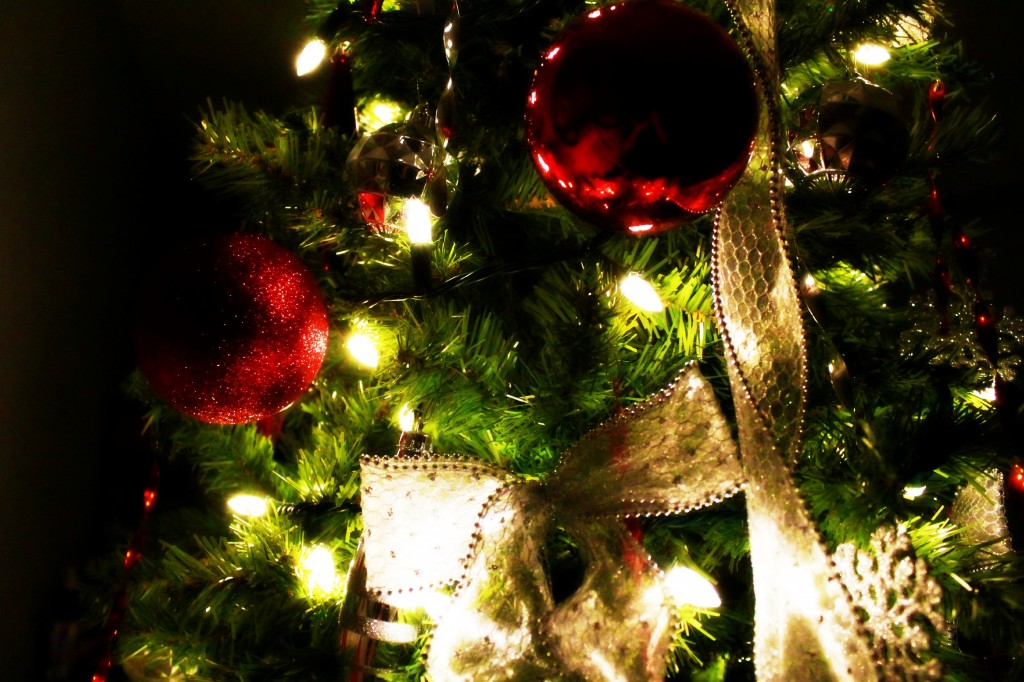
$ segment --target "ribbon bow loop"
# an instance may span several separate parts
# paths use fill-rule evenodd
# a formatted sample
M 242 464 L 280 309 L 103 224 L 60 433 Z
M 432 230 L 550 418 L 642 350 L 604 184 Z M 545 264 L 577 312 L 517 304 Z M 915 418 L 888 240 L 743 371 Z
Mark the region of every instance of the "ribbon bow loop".
M 693 364 L 667 389 L 589 433 L 568 452 L 556 472 L 545 481 L 524 481 L 495 466 L 445 456 L 408 459 L 365 458 L 362 463 L 362 489 L 367 586 L 381 601 L 401 606 L 416 603 L 416 595 L 434 589 L 455 587 L 445 609 L 438 614 L 427 665 L 433 680 L 662 679 L 672 612 L 660 572 L 618 519 L 634 516 L 679 513 L 714 503 L 743 489 L 737 449 L 712 390 Z M 578 542 L 587 564 L 581 587 L 564 601 L 556 604 L 542 564 L 545 538 L 553 523 L 566 528 Z M 614 633 L 601 630 L 615 622 Z
M 577 515 L 592 517 L 634 517 L 684 513 L 722 500 L 740 491 L 744 480 L 739 465 L 739 452 L 712 389 L 692 362 L 684 369 L 673 383 L 646 401 L 624 412 L 586 435 L 569 451 L 548 486 L 558 508 L 574 510 Z

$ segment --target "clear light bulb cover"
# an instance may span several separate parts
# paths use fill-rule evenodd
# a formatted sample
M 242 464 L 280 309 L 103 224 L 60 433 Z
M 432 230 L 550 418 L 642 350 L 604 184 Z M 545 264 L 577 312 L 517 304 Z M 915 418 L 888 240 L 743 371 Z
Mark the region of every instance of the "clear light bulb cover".
M 327 46 L 325 42 L 319 38 L 315 38 L 306 43 L 302 50 L 297 57 L 295 62 L 296 72 L 298 76 L 303 76 L 317 69 L 324 59 L 327 51 Z
M 332 592 L 338 584 L 339 578 L 336 569 L 334 556 L 328 548 L 321 545 L 317 545 L 308 549 L 304 554 L 298 567 L 298 572 L 311 594 Z
M 370 368 L 376 368 L 379 362 L 379 353 L 372 338 L 365 334 L 357 333 L 350 336 L 345 344 L 348 351 L 356 361 Z
M 705 578 L 694 570 L 677 565 L 665 573 L 665 587 L 677 605 L 690 605 L 700 608 L 718 608 L 721 604 L 721 600 L 713 585 Z
M 880 65 L 889 60 L 891 56 L 888 50 L 880 45 L 867 43 L 859 46 L 854 53 L 854 59 L 860 63 L 869 66 L 875 66 Z
M 227 501 L 227 505 L 234 515 L 242 517 L 257 517 L 262 516 L 267 513 L 268 505 L 266 498 L 248 494 L 240 494 L 232 497 Z
M 432 218 L 430 210 L 426 203 L 419 199 L 414 198 L 406 201 L 403 212 L 405 228 L 409 239 L 412 244 L 428 245 L 432 243 Z
M 638 308 L 651 312 L 661 312 L 664 308 L 664 304 L 651 284 L 637 273 L 631 273 L 622 279 L 619 286 L 620 290 L 625 297 Z
M 415 427 L 416 416 L 414 410 L 406 403 L 399 412 L 398 419 L 400 429 L 404 432 L 412 431 Z

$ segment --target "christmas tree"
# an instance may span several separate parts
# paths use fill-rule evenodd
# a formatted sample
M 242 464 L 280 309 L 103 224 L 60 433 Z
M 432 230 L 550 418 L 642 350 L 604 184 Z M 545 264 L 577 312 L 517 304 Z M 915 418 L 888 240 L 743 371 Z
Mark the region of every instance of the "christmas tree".
M 948 169 L 991 153 L 997 139 L 990 112 L 972 93 L 985 79 L 946 34 L 941 5 L 923 0 L 534 2 L 311 2 L 311 44 L 299 61 L 317 94 L 286 112 L 249 111 L 242 102 L 209 102 L 196 126 L 195 176 L 234 207 L 238 221 L 171 254 L 142 287 L 135 341 L 140 367 L 128 389 L 148 410 L 144 427 L 155 456 L 136 531 L 112 565 L 95 576 L 90 602 L 110 647 L 93 679 L 422 679 L 981 679 L 1019 676 L 1021 588 L 1012 522 L 1024 475 L 1017 462 L 1020 325 L 985 288 L 984 258 L 946 201 Z M 190 495 L 168 490 L 167 471 L 192 475 Z

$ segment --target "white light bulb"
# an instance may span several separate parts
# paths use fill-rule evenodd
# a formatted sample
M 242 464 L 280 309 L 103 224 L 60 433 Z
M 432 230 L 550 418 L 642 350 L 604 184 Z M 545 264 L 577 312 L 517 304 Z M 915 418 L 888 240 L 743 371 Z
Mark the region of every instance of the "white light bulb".
M 321 545 L 317 545 L 305 551 L 297 569 L 298 574 L 304 581 L 311 594 L 332 592 L 339 583 L 339 577 L 336 570 L 334 556 L 329 549 Z
M 325 42 L 318 38 L 309 40 L 298 56 L 295 62 L 296 72 L 298 76 L 303 76 L 315 70 L 323 61 L 326 55 L 327 50 L 327 46 Z
M 814 157 L 815 153 L 815 141 L 808 139 L 809 140 L 804 140 L 799 143 L 800 149 L 801 154 L 806 158 L 810 158 Z
M 665 574 L 665 587 L 674 602 L 678 605 L 688 604 L 700 608 L 716 608 L 721 606 L 721 600 L 713 585 L 705 578 L 697 572 L 683 566 L 675 566 Z
M 997 398 L 995 383 L 985 388 L 972 391 L 972 395 L 982 400 L 989 402 L 995 402 Z
M 923 495 L 926 490 L 925 484 L 920 486 L 909 486 L 905 487 L 903 495 L 905 499 L 915 499 Z
M 637 273 L 631 273 L 620 281 L 620 290 L 624 296 L 636 306 L 643 310 L 651 312 L 659 312 L 664 309 L 664 305 L 653 286 Z
M 415 426 L 415 413 L 413 409 L 411 409 L 407 402 L 401 409 L 398 416 L 398 420 L 400 428 L 403 432 L 409 432 L 413 430 Z
M 404 114 L 401 110 L 400 106 L 394 102 L 387 99 L 377 99 L 367 106 L 362 123 L 367 130 L 375 130 L 382 128 L 390 123 L 396 123 L 404 118 Z
M 885 47 L 875 44 L 866 43 L 859 46 L 854 53 L 854 59 L 859 63 L 870 66 L 876 66 L 884 63 L 890 59 L 890 53 Z
M 265 498 L 247 494 L 240 494 L 234 496 L 227 501 L 227 505 L 232 512 L 237 516 L 244 517 L 258 517 L 266 514 L 268 508 L 268 504 Z
M 405 228 L 409 239 L 412 244 L 432 244 L 432 216 L 429 208 L 423 201 L 414 198 L 406 201 L 403 210 Z
M 346 344 L 346 348 L 356 361 L 370 368 L 376 368 L 379 362 L 379 354 L 373 339 L 366 334 L 356 333 L 349 336 Z

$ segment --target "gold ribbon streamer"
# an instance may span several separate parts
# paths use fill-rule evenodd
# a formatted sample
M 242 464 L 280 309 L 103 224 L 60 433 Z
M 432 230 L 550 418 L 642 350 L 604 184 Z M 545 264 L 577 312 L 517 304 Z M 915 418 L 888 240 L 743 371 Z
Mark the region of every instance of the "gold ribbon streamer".
M 717 315 L 727 354 L 731 387 L 736 407 L 742 466 L 749 482 L 746 493 L 755 597 L 755 661 L 758 680 L 877 680 L 877 667 L 847 593 L 842 587 L 795 484 L 790 466 L 799 452 L 805 399 L 805 345 L 797 290 L 784 243 L 783 179 L 778 158 L 782 139 L 775 107 L 779 80 L 775 49 L 774 0 L 732 0 L 728 2 L 752 60 L 763 100 L 758 134 L 748 170 L 718 211 L 714 233 L 713 280 Z

